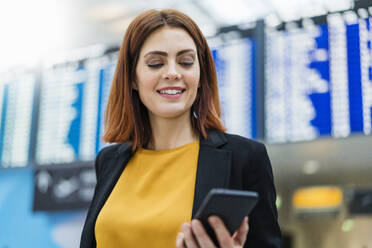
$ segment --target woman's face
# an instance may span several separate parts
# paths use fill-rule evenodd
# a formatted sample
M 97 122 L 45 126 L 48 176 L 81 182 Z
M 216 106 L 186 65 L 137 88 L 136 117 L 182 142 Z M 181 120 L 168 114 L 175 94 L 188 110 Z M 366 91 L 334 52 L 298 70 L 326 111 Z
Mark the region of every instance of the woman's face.
M 141 101 L 145 105 L 149 112 L 150 120 L 154 118 L 174 118 L 190 116 L 190 109 L 196 97 L 199 84 L 200 74 L 200 70 L 196 47 L 192 38 L 187 32 L 180 28 L 168 27 L 163 27 L 151 34 L 145 41 L 140 51 L 139 58 L 136 68 L 136 77 L 134 89 L 138 90 Z

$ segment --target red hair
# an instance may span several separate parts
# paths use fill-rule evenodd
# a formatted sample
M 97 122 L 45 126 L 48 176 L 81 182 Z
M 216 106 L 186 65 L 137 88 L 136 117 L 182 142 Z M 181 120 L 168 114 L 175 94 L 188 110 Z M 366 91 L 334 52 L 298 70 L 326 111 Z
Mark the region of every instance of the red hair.
M 149 35 L 159 28 L 166 26 L 181 28 L 187 32 L 194 40 L 197 50 L 198 58 L 200 66 L 200 87 L 196 98 L 193 104 L 190 118 L 194 131 L 205 138 L 207 138 L 207 129 L 215 129 L 224 132 L 226 131 L 220 119 L 221 112 L 218 92 L 216 71 L 212 55 L 206 40 L 195 22 L 189 17 L 181 12 L 171 9 L 160 10 L 150 10 L 142 13 L 133 20 L 127 29 L 121 45 L 117 64 L 106 108 L 105 117 L 105 130 L 103 138 L 104 142 L 110 142 L 123 143 L 128 141 L 132 143 L 132 149 L 135 150 L 138 146 L 142 147 L 150 141 L 152 133 L 147 110 L 141 101 L 137 91 L 133 89 L 132 83 L 136 77 L 136 68 L 141 47 L 143 43 Z M 197 118 L 193 118 L 193 110 L 197 116 Z

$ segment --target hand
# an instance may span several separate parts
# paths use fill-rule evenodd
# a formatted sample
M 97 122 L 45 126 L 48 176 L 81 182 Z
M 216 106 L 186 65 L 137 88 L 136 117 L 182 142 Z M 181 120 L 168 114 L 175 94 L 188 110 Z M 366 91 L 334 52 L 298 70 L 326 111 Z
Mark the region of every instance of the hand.
M 182 232 L 178 233 L 176 244 L 178 248 L 215 248 L 214 244 L 204 229 L 200 221 L 195 219 L 188 223 L 182 223 Z M 214 230 L 221 248 L 242 248 L 246 240 L 246 237 L 249 229 L 248 222 L 248 217 L 245 217 L 241 225 L 237 231 L 231 236 L 220 218 L 216 216 L 212 216 L 208 218 L 208 221 Z

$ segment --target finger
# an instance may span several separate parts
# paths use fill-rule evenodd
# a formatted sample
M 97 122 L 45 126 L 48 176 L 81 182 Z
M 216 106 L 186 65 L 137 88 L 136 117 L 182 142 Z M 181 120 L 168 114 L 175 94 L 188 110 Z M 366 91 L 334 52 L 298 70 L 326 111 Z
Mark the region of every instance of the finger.
M 184 244 L 184 233 L 180 232 L 180 234 L 179 232 L 176 240 L 176 247 L 179 248 L 186 248 Z
M 236 241 L 238 241 L 240 243 L 244 243 L 248 233 L 249 229 L 248 220 L 249 222 L 249 218 L 247 215 L 243 220 L 241 225 L 240 226 L 235 232 L 233 236 L 233 240 Z
M 204 229 L 200 221 L 195 219 L 191 221 L 192 230 L 196 238 L 198 243 L 199 243 L 200 247 L 205 248 L 215 248 L 215 246 L 210 238 Z
M 244 245 L 244 243 L 245 243 L 249 228 L 248 221 L 248 217 L 246 216 L 242 222 L 242 223 L 238 230 L 234 233 L 233 238 L 234 245 Z
M 191 226 L 189 223 L 185 223 L 183 224 L 182 225 L 182 231 L 184 234 L 184 240 L 186 244 L 186 247 L 191 248 L 197 248 L 199 247 L 195 239 L 194 239 L 192 231 Z
M 232 247 L 233 245 L 232 239 L 229 232 L 226 228 L 224 224 L 220 218 L 216 216 L 212 216 L 207 219 L 213 228 L 216 234 L 218 240 L 221 247 Z

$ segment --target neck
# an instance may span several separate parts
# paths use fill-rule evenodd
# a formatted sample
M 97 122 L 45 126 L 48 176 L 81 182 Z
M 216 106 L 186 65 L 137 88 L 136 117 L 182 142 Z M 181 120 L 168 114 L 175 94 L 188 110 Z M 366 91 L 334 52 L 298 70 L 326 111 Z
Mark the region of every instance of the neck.
M 175 148 L 189 143 L 195 141 L 199 139 L 198 135 L 193 130 L 190 119 L 189 114 L 185 114 L 181 116 L 176 118 L 165 118 L 150 116 L 150 120 L 152 131 L 152 138 L 147 146 L 147 149 L 156 150 L 163 150 Z

